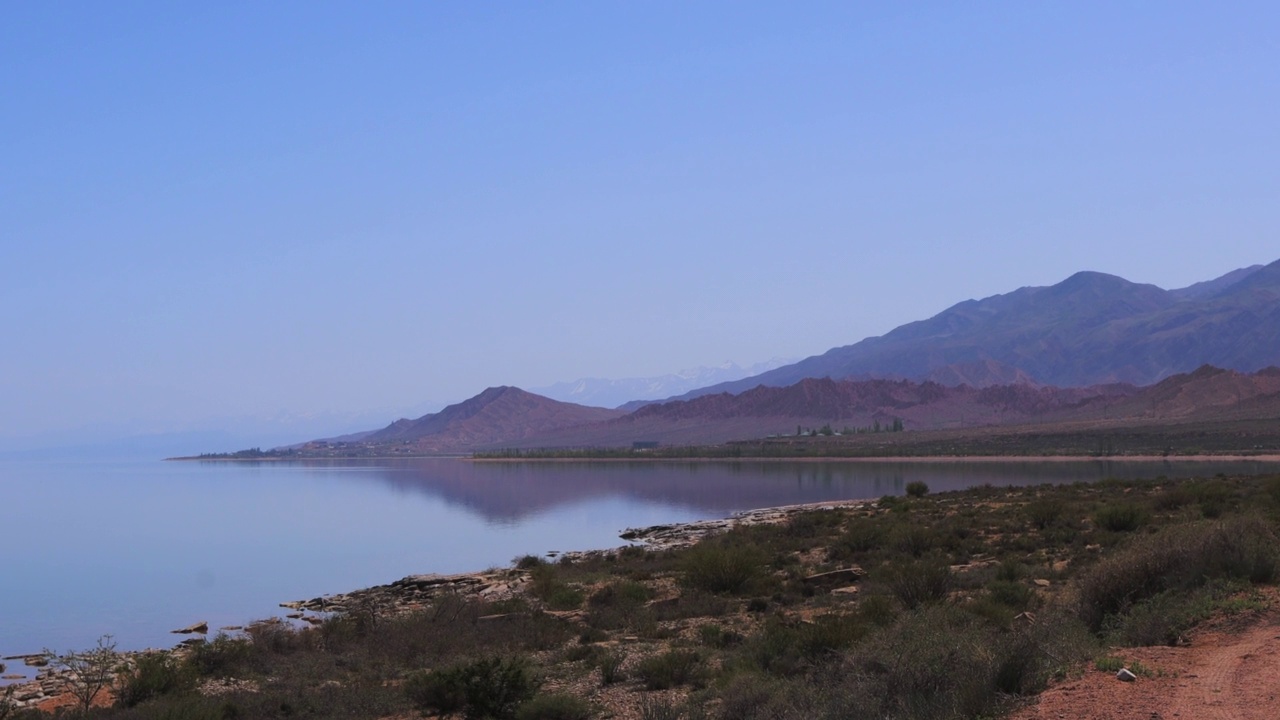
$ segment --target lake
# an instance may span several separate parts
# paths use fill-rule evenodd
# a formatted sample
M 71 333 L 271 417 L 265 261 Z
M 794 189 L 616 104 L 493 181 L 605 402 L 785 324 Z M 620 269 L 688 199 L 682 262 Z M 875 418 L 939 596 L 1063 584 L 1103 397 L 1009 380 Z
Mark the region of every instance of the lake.
M 121 649 L 169 646 L 181 638 L 167 631 L 204 620 L 214 629 L 280 614 L 278 603 L 389 582 L 410 574 L 460 572 L 507 565 L 520 554 L 619 546 L 624 528 L 719 517 L 750 508 L 901 494 L 907 482 L 922 480 L 935 492 L 975 486 L 1092 481 L 1109 477 L 1205 476 L 1219 473 L 1280 472 L 1280 465 L 1255 462 L 985 462 L 939 463 L 877 462 L 473 462 L 459 458 L 380 461 L 263 463 L 128 461 L 0 461 L 0 534 L 7 550 L 0 578 L 0 655 L 88 648 L 103 634 L 112 634 Z

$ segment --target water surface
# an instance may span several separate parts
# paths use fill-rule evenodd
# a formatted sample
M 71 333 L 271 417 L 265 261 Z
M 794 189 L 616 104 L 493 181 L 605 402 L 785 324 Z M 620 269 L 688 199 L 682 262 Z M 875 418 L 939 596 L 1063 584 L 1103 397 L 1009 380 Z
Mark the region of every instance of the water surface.
M 248 463 L 129 461 L 0 461 L 0 533 L 7 550 L 0 578 L 0 655 L 85 648 L 103 634 L 112 633 L 122 649 L 172 645 L 178 638 L 167 631 L 205 619 L 215 628 L 279 614 L 278 603 L 393 581 L 408 574 L 459 572 L 506 565 L 519 554 L 618 546 L 624 528 L 723 516 L 750 508 L 900 494 L 908 481 L 923 480 L 936 492 L 973 486 L 1092 481 L 1107 477 L 1155 477 L 1280 470 L 1261 463 L 1000 462 L 996 463 L 812 462 L 594 462 L 480 463 L 451 459 L 340 462 Z

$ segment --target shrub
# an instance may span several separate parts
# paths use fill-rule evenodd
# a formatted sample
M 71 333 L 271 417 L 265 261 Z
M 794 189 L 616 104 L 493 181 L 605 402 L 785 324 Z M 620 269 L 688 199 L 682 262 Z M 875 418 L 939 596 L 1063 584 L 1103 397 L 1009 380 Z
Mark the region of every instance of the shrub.
M 1148 516 L 1145 510 L 1132 503 L 1122 503 L 1114 505 L 1107 505 L 1097 511 L 1094 515 L 1094 520 L 1098 527 L 1114 532 L 1130 532 L 1136 530 L 1147 522 Z
M 1280 568 L 1280 553 L 1275 535 L 1269 525 L 1258 517 L 1244 516 L 1218 522 L 1204 522 L 1169 528 L 1155 535 L 1142 538 L 1124 550 L 1096 565 L 1078 579 L 1078 616 L 1094 631 L 1101 630 L 1108 616 L 1128 612 L 1135 604 L 1171 589 L 1189 589 L 1218 578 L 1265 582 L 1274 581 Z
M 1031 502 L 1026 507 L 1026 512 L 1033 525 L 1037 528 L 1043 530 L 1055 525 L 1062 517 L 1066 508 L 1065 504 L 1062 500 L 1055 498 L 1046 498 Z
M 538 685 L 528 661 L 519 657 L 506 658 L 488 658 L 459 664 L 433 671 L 411 675 L 404 684 L 404 691 L 420 711 L 446 715 L 462 711 L 467 719 L 491 718 L 503 719 L 513 717 L 518 707 L 533 697 Z
M 523 570 L 531 570 L 540 566 L 547 564 L 545 560 L 537 555 L 527 554 L 517 558 L 514 562 L 515 568 Z
M 1034 596 L 1032 588 L 1024 583 L 1010 580 L 995 580 L 987 585 L 987 592 L 992 600 L 1015 610 L 1023 610 L 1029 605 Z
M 629 580 L 623 580 L 608 584 L 594 592 L 588 599 L 589 606 L 593 608 L 610 607 L 636 607 L 649 600 L 652 594 L 648 587 L 641 583 Z
M 543 563 L 533 567 L 530 572 L 532 583 L 531 590 L 534 595 L 545 602 L 552 610 L 572 610 L 581 607 L 584 600 L 584 595 L 582 591 L 563 582 L 558 576 L 556 566 Z
M 915 609 L 921 605 L 941 601 L 947 597 L 953 586 L 953 579 L 948 566 L 940 560 L 922 560 L 890 565 L 880 573 L 882 580 L 902 604 L 909 609 Z
M 705 679 L 706 671 L 701 654 L 693 650 L 681 650 L 677 649 L 654 655 L 644 659 L 637 666 L 636 671 L 648 690 L 663 690 L 685 684 L 701 685 Z
M 942 537 L 936 529 L 915 523 L 903 523 L 891 531 L 887 544 L 893 549 L 899 552 L 909 554 L 914 557 L 920 557 L 942 544 Z
M 713 593 L 740 594 L 753 582 L 763 575 L 763 567 L 766 560 L 762 551 L 754 545 L 740 544 L 734 545 L 704 541 L 686 551 L 682 559 L 682 566 L 685 573 L 685 582 L 694 588 Z
M 872 717 L 902 720 L 953 720 L 997 716 L 1009 693 L 1024 694 L 1041 689 L 1046 681 L 1097 652 L 1083 627 L 1073 619 L 1047 615 L 1038 624 L 1012 632 L 996 630 L 950 604 L 923 608 L 848 651 L 844 662 L 819 669 L 805 695 L 820 697 L 821 707 L 807 711 L 805 717 Z
M 601 673 L 601 681 L 603 685 L 610 685 L 627 680 L 623 667 L 625 656 L 617 651 L 609 651 L 600 656 L 597 664 Z
M 913 481 L 907 483 L 905 487 L 906 494 L 910 497 L 917 498 L 921 498 L 928 494 L 930 490 L 929 486 L 924 481 Z
M 249 641 L 243 638 L 235 638 L 220 632 L 214 639 L 194 646 L 186 661 L 197 675 L 203 677 L 226 677 L 232 675 L 240 666 L 246 662 L 252 653 L 253 649 Z
M 117 704 L 124 707 L 134 707 L 145 701 L 192 687 L 195 679 L 190 672 L 185 670 L 173 657 L 163 652 L 138 656 L 132 669 L 120 675 L 117 696 Z
M 842 535 L 832 543 L 829 553 L 835 559 L 848 559 L 859 554 L 871 551 L 879 547 L 883 543 L 884 534 L 880 524 L 868 518 L 853 518 Z
M 561 693 L 539 695 L 521 706 L 516 714 L 517 720 L 586 720 L 594 715 L 589 702 L 575 696 Z
M 706 624 L 698 627 L 698 635 L 703 644 L 714 648 L 723 649 L 741 643 L 744 638 L 741 634 L 714 624 Z

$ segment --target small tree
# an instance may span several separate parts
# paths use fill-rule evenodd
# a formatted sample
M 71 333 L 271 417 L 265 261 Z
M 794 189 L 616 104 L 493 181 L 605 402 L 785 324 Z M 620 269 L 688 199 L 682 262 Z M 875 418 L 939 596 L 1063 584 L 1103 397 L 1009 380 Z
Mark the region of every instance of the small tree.
M 111 686 L 122 664 L 122 655 L 115 650 L 116 644 L 110 635 L 104 635 L 98 639 L 96 647 L 88 650 L 57 655 L 46 649 L 45 654 L 48 658 L 50 667 L 62 672 L 67 690 L 79 703 L 82 711 L 87 713 L 98 694 Z

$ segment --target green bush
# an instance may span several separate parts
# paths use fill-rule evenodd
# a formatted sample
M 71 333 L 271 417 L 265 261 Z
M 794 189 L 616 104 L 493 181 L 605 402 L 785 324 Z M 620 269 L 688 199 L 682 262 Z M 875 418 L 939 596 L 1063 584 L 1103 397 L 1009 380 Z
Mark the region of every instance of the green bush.
M 583 592 L 577 588 L 567 584 L 560 579 L 556 566 L 544 563 L 532 567 L 530 571 L 531 582 L 531 590 L 533 595 L 544 601 L 548 607 L 554 610 L 573 610 L 581 607 L 585 598 Z
M 701 654 L 694 650 L 682 650 L 676 649 L 648 657 L 641 661 L 636 668 L 637 675 L 641 678 L 648 690 L 663 690 L 686 684 L 700 686 L 705 680 L 707 671 Z
M 832 543 L 829 552 L 833 559 L 850 559 L 859 555 L 879 548 L 884 541 L 884 535 L 882 524 L 871 519 L 862 517 L 852 519 L 841 536 Z
M 937 529 L 911 522 L 903 522 L 891 530 L 886 544 L 894 550 L 918 558 L 939 547 L 943 544 L 943 538 Z
M 1034 591 L 1030 586 L 1022 582 L 1007 580 L 995 580 L 988 584 L 986 589 L 992 600 L 1015 610 L 1024 610 L 1029 606 L 1034 596 Z
M 601 673 L 601 681 L 603 685 L 609 685 L 625 681 L 627 676 L 623 668 L 625 656 L 617 651 L 608 651 L 600 656 L 597 663 Z
M 590 704 L 586 701 L 575 696 L 561 693 L 538 695 L 520 707 L 516 715 L 517 720 L 587 720 L 594 714 Z
M 1053 498 L 1046 498 L 1033 501 L 1026 506 L 1026 513 L 1034 527 L 1042 530 L 1046 529 L 1058 523 L 1062 518 L 1066 509 L 1066 505 L 1061 499 Z
M 953 587 L 954 581 L 948 565 L 940 560 L 919 560 L 889 565 L 877 575 L 901 603 L 909 609 L 916 609 L 922 605 L 936 602 L 946 599 Z
M 432 671 L 412 674 L 404 683 L 404 691 L 414 705 L 423 712 L 447 715 L 462 711 L 468 720 L 513 718 L 518 707 L 533 697 L 538 685 L 529 662 L 522 657 L 489 658 L 463 663 Z
M 121 674 L 118 679 L 119 685 L 116 695 L 116 703 L 123 707 L 134 707 L 141 703 L 151 699 L 194 687 L 194 675 L 167 653 L 155 653 L 138 656 L 132 669 Z
M 219 633 L 214 639 L 194 646 L 186 662 L 199 677 L 227 677 L 233 674 L 249 659 L 253 652 L 253 647 L 248 639 L 232 637 L 224 633 Z
M 1098 527 L 1114 532 L 1131 532 L 1145 525 L 1148 520 L 1148 514 L 1144 509 L 1133 503 L 1121 503 L 1102 507 L 1094 515 L 1094 520 Z
M 1257 583 L 1274 582 L 1280 572 L 1280 547 L 1272 528 L 1263 520 L 1255 516 L 1241 516 L 1222 521 L 1196 523 L 1169 528 L 1154 535 L 1143 538 L 1082 574 L 1077 581 L 1080 618 L 1094 631 L 1100 631 L 1109 616 L 1126 613 L 1137 603 L 1172 589 L 1188 590 L 1214 579 L 1236 579 Z
M 922 498 L 930 492 L 929 486 L 924 481 L 913 481 L 907 483 L 905 487 L 905 491 L 908 496 L 914 498 Z
M 740 594 L 756 580 L 763 576 L 766 559 L 763 552 L 756 545 L 744 544 L 732 544 L 703 541 L 684 553 L 681 563 L 685 581 L 691 587 L 712 593 Z

